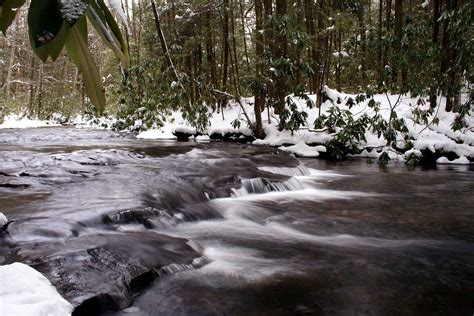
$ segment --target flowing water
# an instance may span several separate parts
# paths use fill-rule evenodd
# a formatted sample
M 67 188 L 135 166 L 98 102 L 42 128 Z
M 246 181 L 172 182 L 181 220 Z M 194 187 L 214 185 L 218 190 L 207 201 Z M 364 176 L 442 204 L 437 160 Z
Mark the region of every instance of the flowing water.
M 0 264 L 23 261 L 43 272 L 66 298 L 76 306 L 76 314 L 91 315 L 100 311 L 109 315 L 272 315 L 367 314 L 371 315 L 416 314 L 435 314 L 472 315 L 474 308 L 474 230 L 473 167 L 466 166 L 408 170 L 405 166 L 393 163 L 386 168 L 360 161 L 332 163 L 311 159 L 297 159 L 272 148 L 226 143 L 186 143 L 137 140 L 133 135 L 103 131 L 65 128 L 0 130 L 0 209 L 16 222 L 11 225 L 10 235 L 0 239 Z

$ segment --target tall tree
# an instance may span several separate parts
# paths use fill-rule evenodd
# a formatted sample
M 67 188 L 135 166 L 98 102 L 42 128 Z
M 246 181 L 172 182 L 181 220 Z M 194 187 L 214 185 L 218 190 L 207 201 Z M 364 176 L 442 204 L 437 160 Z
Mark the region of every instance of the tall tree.
M 255 116 L 255 133 L 257 138 L 263 138 L 262 120 L 261 113 L 265 108 L 265 91 L 264 84 L 260 83 L 259 79 L 263 77 L 264 74 L 263 67 L 264 39 L 263 32 L 264 32 L 263 21 L 263 0 L 255 0 L 255 15 L 256 19 L 255 40 L 255 55 L 256 53 L 255 72 L 256 82 L 254 90 L 255 94 L 254 112 Z
M 276 15 L 277 23 L 276 21 L 275 39 L 276 43 L 275 44 L 274 58 L 277 59 L 278 64 L 275 88 L 275 114 L 283 114 L 285 106 L 285 99 L 287 92 L 287 78 L 285 78 L 286 58 L 287 58 L 288 42 L 286 30 L 286 23 L 287 5 L 286 0 L 276 0 Z M 283 129 L 285 125 L 285 121 L 281 115 L 280 120 L 280 124 L 279 128 Z

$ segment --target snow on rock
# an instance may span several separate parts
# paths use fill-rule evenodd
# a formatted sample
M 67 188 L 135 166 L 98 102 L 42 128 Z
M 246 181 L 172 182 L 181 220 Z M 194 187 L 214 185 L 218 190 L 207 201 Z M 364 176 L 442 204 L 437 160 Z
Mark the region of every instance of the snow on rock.
M 447 153 L 452 152 L 460 156 L 474 157 L 474 147 L 464 143 L 460 144 L 456 143 L 455 141 L 443 134 L 436 132 L 432 131 L 425 134 L 421 134 L 418 139 L 413 142 L 414 147 L 419 150 L 427 149 L 434 153 L 434 152 L 439 151 Z
M 7 224 L 8 220 L 6 216 L 1 212 L 0 213 L 0 227 L 5 226 L 3 225 Z
M 197 133 L 197 130 L 194 128 L 189 126 L 181 125 L 183 126 L 179 126 L 175 127 L 173 132 L 176 133 L 182 133 L 186 134 L 193 135 Z
M 462 165 L 466 165 L 470 164 L 470 161 L 465 156 L 461 156 L 460 158 L 449 161 L 448 158 L 444 157 L 441 157 L 437 159 L 436 163 L 439 164 L 453 164 Z
M 14 263 L 9 265 L 0 266 L 0 315 L 5 316 L 16 316 L 20 315 L 37 316 L 60 316 L 71 315 L 74 307 L 62 297 L 59 294 L 55 288 L 49 281 L 49 280 L 40 273 L 27 265 L 20 263 Z
M 413 155 L 419 158 L 421 158 L 423 155 L 421 151 L 417 149 L 413 149 L 406 151 L 404 155 L 406 157 L 410 157 L 408 156 Z
M 45 121 L 37 119 L 30 119 L 25 116 L 13 114 L 5 117 L 3 122 L 4 123 L 0 124 L 0 129 L 24 128 L 32 128 L 41 127 L 52 126 L 59 125 L 49 121 Z
M 281 150 L 295 154 L 296 156 L 303 157 L 317 157 L 319 156 L 319 152 L 324 152 L 326 151 L 326 147 L 322 146 L 318 146 L 314 147 L 309 146 L 303 141 L 301 141 L 296 144 L 291 146 L 285 147 L 283 146 L 278 148 Z

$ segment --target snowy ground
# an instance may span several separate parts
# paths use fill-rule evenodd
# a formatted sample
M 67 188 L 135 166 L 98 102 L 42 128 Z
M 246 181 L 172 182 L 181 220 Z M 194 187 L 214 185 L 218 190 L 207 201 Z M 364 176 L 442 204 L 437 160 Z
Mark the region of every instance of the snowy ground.
M 11 114 L 13 115 L 6 116 L 4 119 L 2 124 L 0 124 L 0 128 L 2 129 L 13 128 L 29 128 L 44 127 L 58 125 L 50 121 L 44 121 L 36 119 L 31 119 L 25 116 L 15 115 L 17 114 Z
M 63 298 L 59 294 L 49 280 L 40 273 L 27 265 L 20 263 L 14 263 L 9 265 L 0 266 L 0 315 L 5 316 L 17 316 L 21 315 L 36 316 L 62 316 L 71 315 L 73 310 L 73 306 Z
M 466 117 L 469 128 L 454 132 L 451 128 L 457 114 L 444 111 L 444 100 L 441 101 L 434 114 L 428 117 L 428 123 L 435 118 L 439 119 L 439 124 L 420 124 L 415 121 L 413 111 L 418 99 L 407 96 L 387 95 L 374 95 L 374 100 L 380 103 L 380 113 L 386 121 L 390 117 L 390 106 L 394 106 L 398 117 L 403 118 L 409 131 L 407 135 L 415 148 L 402 155 L 386 145 L 386 140 L 369 131 L 366 132 L 366 142 L 361 143 L 362 152 L 356 156 L 361 157 L 378 158 L 383 151 L 387 152 L 391 159 L 403 160 L 410 154 L 421 155 L 421 150 L 427 149 L 433 152 L 437 151 L 455 154 L 460 158 L 450 161 L 445 157 L 440 157 L 436 163 L 470 164 L 469 160 L 474 160 L 474 119 L 472 115 Z M 278 116 L 271 111 L 262 113 L 266 137 L 261 140 L 255 140 L 252 144 L 276 146 L 283 150 L 305 157 L 317 157 L 320 152 L 325 152 L 326 148 L 322 145 L 327 143 L 335 136 L 326 131 L 315 131 L 313 126 L 314 122 L 319 115 L 319 110 L 315 108 L 308 108 L 306 102 L 298 98 L 292 98 L 298 105 L 299 110 L 308 113 L 306 124 L 292 134 L 290 131 L 278 131 Z M 251 131 L 247 126 L 242 110 L 238 104 L 231 104 L 221 113 L 214 113 L 210 120 L 211 124 L 203 133 L 207 135 L 233 133 L 251 135 Z M 179 112 L 173 114 L 173 123 L 167 124 L 159 129 L 149 130 L 139 134 L 137 138 L 166 139 L 176 139 L 172 132 L 177 131 L 192 134 L 198 132 L 183 120 Z M 355 95 L 348 95 L 326 87 L 326 94 L 331 98 L 322 104 L 321 113 L 327 113 L 331 106 L 335 106 L 349 110 L 345 103 L 351 97 L 355 99 Z M 353 106 L 350 111 L 356 119 L 364 114 L 373 115 L 374 111 L 369 107 L 368 100 Z M 245 98 L 243 103 L 245 110 L 253 121 L 253 98 Z M 397 147 L 404 148 L 406 141 L 403 135 L 397 134 Z M 232 122 L 236 119 L 240 119 L 242 128 L 232 128 Z M 418 106 L 422 110 L 427 110 L 430 105 Z M 310 99 L 315 102 L 315 95 L 309 95 Z M 363 148 L 376 149 L 371 151 Z
M 418 99 L 406 96 L 378 94 L 374 96 L 374 100 L 380 104 L 380 113 L 384 119 L 388 121 L 390 114 L 390 107 L 394 107 L 398 118 L 403 118 L 408 129 L 407 135 L 397 134 L 397 148 L 404 148 L 408 140 L 414 148 L 403 154 L 386 145 L 386 140 L 370 131 L 366 131 L 366 141 L 360 143 L 361 153 L 354 156 L 360 157 L 377 158 L 385 151 L 391 159 L 404 160 L 409 155 L 422 156 L 422 150 L 441 153 L 453 159 L 453 153 L 458 159 L 450 160 L 446 157 L 440 157 L 436 162 L 442 164 L 468 164 L 474 160 L 474 120 L 473 113 L 465 117 L 468 127 L 458 131 L 454 131 L 450 128 L 456 117 L 455 113 L 444 111 L 444 98 L 432 115 L 428 116 L 429 125 L 417 123 L 413 111 L 417 107 L 421 110 L 428 110 L 429 104 L 416 106 Z M 345 94 L 325 87 L 325 92 L 330 99 L 323 103 L 320 111 L 315 107 L 309 108 L 306 101 L 292 97 L 299 110 L 308 114 L 305 125 L 293 133 L 289 131 L 278 131 L 278 116 L 271 110 L 262 113 L 263 125 L 266 136 L 263 140 L 255 140 L 252 144 L 274 146 L 302 157 L 317 157 L 322 152 L 326 151 L 325 145 L 336 135 L 325 131 L 318 131 L 314 129 L 314 121 L 322 114 L 327 114 L 329 109 L 334 106 L 348 110 L 357 118 L 365 114 L 372 116 L 374 111 L 368 104 L 368 100 L 355 105 L 349 109 L 346 104 L 348 99 L 356 96 Z M 253 132 L 248 128 L 242 108 L 236 103 L 231 103 L 220 113 L 215 112 L 211 115 L 209 127 L 203 131 L 198 131 L 204 135 L 194 137 L 198 141 L 207 141 L 212 134 L 224 136 L 227 134 L 244 135 L 250 136 Z M 175 132 L 197 135 L 197 131 L 184 120 L 180 112 L 175 112 L 168 118 L 168 122 L 161 128 L 148 130 L 138 134 L 137 138 L 148 139 L 176 139 Z M 55 123 L 24 118 L 20 119 L 16 116 L 8 116 L 0 128 L 15 128 L 51 126 Z M 78 116 L 73 122 L 78 127 L 102 127 L 111 126 L 116 120 L 112 118 L 102 118 L 91 121 Z M 254 121 L 253 106 L 253 98 L 242 98 L 242 105 L 251 120 Z M 241 122 L 240 127 L 234 128 L 232 123 L 237 120 Z M 310 100 L 315 103 L 316 95 L 309 95 Z M 439 120 L 438 124 L 431 123 L 435 120 Z M 136 126 L 140 125 L 142 121 L 137 121 Z

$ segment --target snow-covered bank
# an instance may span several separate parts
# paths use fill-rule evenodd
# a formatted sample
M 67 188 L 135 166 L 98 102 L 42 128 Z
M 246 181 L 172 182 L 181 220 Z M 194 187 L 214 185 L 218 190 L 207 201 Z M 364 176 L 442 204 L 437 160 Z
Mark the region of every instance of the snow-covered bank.
M 31 119 L 23 115 L 13 114 L 5 117 L 2 124 L 0 124 L 0 129 L 24 128 L 32 128 L 52 126 L 58 125 L 58 124 L 48 120 Z
M 334 151 L 341 150 L 344 156 L 378 159 L 383 155 L 389 159 L 416 163 L 420 161 L 427 163 L 452 164 L 469 164 L 474 162 L 474 119 L 472 111 L 463 118 L 465 127 L 454 132 L 452 125 L 459 122 L 458 114 L 445 111 L 445 98 L 440 99 L 437 107 L 430 112 L 429 102 L 426 98 L 421 100 L 407 96 L 378 94 L 371 97 L 363 97 L 347 94 L 325 87 L 326 100 L 319 109 L 315 107 L 316 95 L 310 95 L 305 99 L 299 97 L 289 96 L 289 103 L 293 103 L 290 113 L 298 113 L 304 122 L 295 130 L 278 130 L 279 117 L 272 108 L 262 112 L 264 139 L 256 139 L 252 137 L 252 130 L 248 127 L 246 116 L 254 123 L 254 98 L 241 98 L 241 104 L 231 101 L 222 111 L 210 113 L 209 124 L 205 130 L 198 131 L 187 122 L 179 110 L 168 116 L 162 127 L 141 132 L 136 137 L 143 139 L 187 139 L 191 136 L 198 141 L 214 139 L 235 140 L 242 142 L 251 142 L 255 145 L 267 145 L 276 147 L 302 157 L 334 157 Z M 117 128 L 122 121 L 112 117 L 92 119 L 79 116 L 71 121 L 76 127 L 109 128 Z M 352 129 L 347 127 L 364 118 L 376 119 L 384 131 L 376 130 L 373 123 L 363 125 L 364 130 L 358 135 L 345 134 L 343 148 L 337 148 L 342 132 Z M 33 120 L 22 119 L 12 116 L 7 118 L 0 128 L 50 126 L 55 123 Z M 128 127 L 129 131 L 143 130 L 148 127 L 138 118 L 133 125 Z M 387 131 L 387 127 L 392 135 L 392 145 L 388 146 L 387 139 L 383 136 Z M 315 129 L 315 120 L 323 118 L 324 124 Z M 327 126 L 337 121 L 333 126 Z
M 418 98 L 412 98 L 408 96 L 378 94 L 373 96 L 376 106 L 375 108 L 369 99 L 359 102 L 352 102 L 358 96 L 341 93 L 326 86 L 325 93 L 328 99 L 323 103 L 320 110 L 313 106 L 316 100 L 316 95 L 309 95 L 310 102 L 297 97 L 290 96 L 298 111 L 308 113 L 304 123 L 297 131 L 278 131 L 278 125 L 279 117 L 272 110 L 263 112 L 262 116 L 264 120 L 263 128 L 267 137 L 253 141 L 253 145 L 271 145 L 304 157 L 318 157 L 319 153 L 326 152 L 325 145 L 334 139 L 340 128 L 331 131 L 327 128 L 317 130 L 313 127 L 315 120 L 322 115 L 329 116 L 333 107 L 343 111 L 348 110 L 355 120 L 365 115 L 372 117 L 378 114 L 387 123 L 390 119 L 390 115 L 395 113 L 397 118 L 403 121 L 407 129 L 404 133 L 396 132 L 395 138 L 396 150 L 391 146 L 387 146 L 387 140 L 382 136 L 367 128 L 364 139 L 360 140 L 358 144 L 359 151 L 350 156 L 359 157 L 378 158 L 385 152 L 390 159 L 405 160 L 412 154 L 419 158 L 428 152 L 434 155 L 438 163 L 468 164 L 474 160 L 474 119 L 472 115 L 466 115 L 464 119 L 468 127 L 457 131 L 451 130 L 458 114 L 444 111 L 445 100 L 441 99 L 438 106 L 431 115 L 427 112 L 424 123 L 419 117 L 421 112 L 429 110 L 429 104 L 418 105 Z M 251 136 L 252 132 L 247 126 L 244 114 L 239 104 L 235 103 L 230 103 L 221 114 L 216 112 L 211 115 L 209 127 L 200 133 L 211 136 L 242 135 Z M 181 113 L 175 112 L 171 119 L 173 123 L 165 124 L 162 128 L 149 130 L 139 134 L 137 138 L 158 139 L 176 139 L 176 134 L 198 135 L 197 131 L 193 128 L 182 118 Z M 253 110 L 253 98 L 242 98 L 243 107 L 252 121 L 255 121 Z M 240 126 L 234 128 L 236 122 L 240 122 Z
M 20 263 L 14 263 L 9 265 L 0 266 L 0 315 L 5 316 L 17 316 L 21 315 L 36 316 L 62 316 L 71 315 L 74 307 L 61 296 L 47 278 L 37 271 L 27 265 Z

